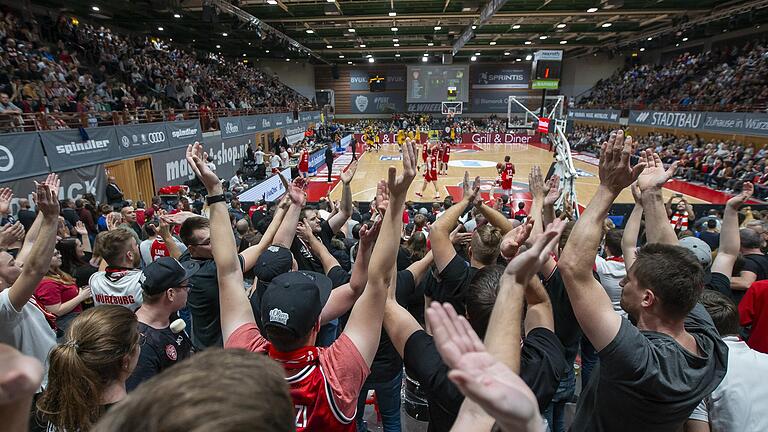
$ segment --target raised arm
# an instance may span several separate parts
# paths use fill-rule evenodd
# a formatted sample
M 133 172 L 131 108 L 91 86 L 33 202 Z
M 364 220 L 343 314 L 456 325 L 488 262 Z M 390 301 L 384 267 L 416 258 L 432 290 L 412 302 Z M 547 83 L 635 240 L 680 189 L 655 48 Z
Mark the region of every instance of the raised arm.
M 600 183 L 596 193 L 574 227 L 562 253 L 558 266 L 562 275 L 576 317 L 584 333 L 598 352 L 614 339 L 620 327 L 620 317 L 614 313 L 609 297 L 598 281 L 593 277 L 592 270 L 603 233 L 603 223 L 613 202 L 621 191 L 637 179 L 644 167 L 644 162 L 630 168 L 629 157 L 632 147 L 632 137 L 625 137 L 623 131 L 619 130 L 611 133 L 609 141 L 602 146 L 599 171 Z
M 478 199 L 475 200 L 475 206 L 478 210 L 486 219 L 489 223 L 500 230 L 502 234 L 506 234 L 514 228 L 513 222 L 505 217 L 501 212 L 483 203 L 481 198 L 478 195 Z
M 163 240 L 168 250 L 170 256 L 178 260 L 181 255 L 181 252 L 176 241 L 171 232 L 170 228 L 170 224 L 161 216 L 159 219 L 159 227 L 158 232 Z
M 409 143 L 403 146 L 403 174 L 397 178 L 394 166 L 389 168 L 388 177 L 389 205 L 383 218 L 380 235 L 374 247 L 369 268 L 368 283 L 364 292 L 355 304 L 344 332 L 356 346 L 369 366 L 372 362 L 378 347 L 388 287 L 393 280 L 402 222 L 402 213 L 407 192 L 416 174 L 416 157 L 414 143 Z
M 355 174 L 357 167 L 357 161 L 352 161 L 347 168 L 347 169 L 340 174 L 340 180 L 342 184 L 342 199 L 337 213 L 332 216 L 327 222 L 334 233 L 337 233 L 346 223 L 352 215 L 352 193 L 350 184 Z
M 711 267 L 711 273 L 720 273 L 730 278 L 732 273 L 734 264 L 740 252 L 740 238 L 738 220 L 738 213 L 740 206 L 751 197 L 754 191 L 753 183 L 748 182 L 744 182 L 741 193 L 728 200 L 725 207 L 723 220 L 721 225 L 720 240 L 718 251 Z
M 637 185 L 633 183 L 631 186 L 632 193 L 635 201 L 635 205 L 627 221 L 623 232 L 621 245 L 622 249 L 622 254 L 624 258 L 625 266 L 627 269 L 631 268 L 636 258 L 636 251 L 642 220 L 643 212 L 642 199 Z
M 422 327 L 413 315 L 396 301 L 396 284 L 391 284 L 388 291 L 388 298 L 386 304 L 384 318 L 384 328 L 394 347 L 401 357 L 404 357 L 405 346 L 409 338 L 416 332 L 422 330 Z M 431 250 L 425 257 L 409 266 L 408 269 L 413 274 L 415 283 L 418 284 L 420 280 L 427 271 L 433 260 Z
M 11 303 L 16 310 L 21 310 L 33 295 L 37 286 L 48 271 L 55 247 L 56 237 L 58 226 L 59 204 L 57 195 L 59 180 L 54 173 L 52 178 L 50 175 L 46 183 L 36 185 L 36 199 L 41 221 L 39 232 L 20 274 L 9 290 L 9 298 Z
M 339 266 L 338 260 L 330 253 L 325 245 L 313 234 L 308 222 L 305 218 L 297 224 L 294 224 L 297 235 L 308 245 L 311 251 L 319 260 L 323 268 L 323 272 L 327 274 L 333 267 Z M 290 248 L 290 244 L 284 247 Z
M 255 322 L 251 305 L 243 286 L 243 276 L 232 231 L 226 202 L 220 201 L 209 206 L 210 214 L 210 235 L 212 252 L 217 268 L 222 335 L 224 341 L 228 340 L 231 334 L 242 325 Z M 223 194 L 223 188 L 217 176 L 206 165 L 207 155 L 200 144 L 196 143 L 187 147 L 186 158 L 195 173 L 205 186 L 207 190 L 209 198 L 215 196 Z
M 638 178 L 637 183 L 641 193 L 646 222 L 646 235 L 648 243 L 659 243 L 673 245 L 678 245 L 677 237 L 666 213 L 660 188 L 672 177 L 677 166 L 677 162 L 673 163 L 668 169 L 664 170 L 662 162 L 659 156 L 650 150 L 646 150 L 644 160 L 646 161 L 647 167 Z
M 525 298 L 527 306 L 527 310 L 525 315 L 524 330 L 526 335 L 532 330 L 536 328 L 544 328 L 554 332 L 554 320 L 551 302 L 546 290 L 538 276 L 533 276 L 527 285 L 525 291 Z
M 243 259 L 243 267 L 244 271 L 250 270 L 256 263 L 259 257 L 270 245 L 275 244 L 290 248 L 291 242 L 293 238 L 288 239 L 284 238 L 277 239 L 277 233 L 284 231 L 279 229 L 287 214 L 288 210 L 293 198 L 298 199 L 303 196 L 303 192 L 286 186 L 286 191 L 293 191 L 292 198 L 284 197 L 280 202 L 267 229 L 258 244 L 248 247 L 239 254 Z M 294 220 L 293 226 L 286 226 L 286 234 L 295 232 L 295 219 L 298 219 L 298 212 L 293 216 Z M 287 185 L 287 181 L 281 176 L 281 180 Z M 286 240 L 287 244 L 283 244 Z
M 458 222 L 458 218 L 463 214 L 465 208 L 474 201 L 479 192 L 480 180 L 477 176 L 473 184 L 469 184 L 469 174 L 465 170 L 463 186 L 464 193 L 461 201 L 456 203 L 446 210 L 443 214 L 431 227 L 429 238 L 434 257 L 435 264 L 437 268 L 438 272 L 442 272 L 456 255 L 456 252 L 450 238 L 450 234 Z

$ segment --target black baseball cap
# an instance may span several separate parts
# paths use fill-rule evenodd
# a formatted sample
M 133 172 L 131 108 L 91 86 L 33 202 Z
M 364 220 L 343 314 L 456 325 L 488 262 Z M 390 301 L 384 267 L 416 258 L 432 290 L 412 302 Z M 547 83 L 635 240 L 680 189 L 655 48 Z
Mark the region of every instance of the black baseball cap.
M 332 281 L 326 276 L 320 273 L 305 271 L 295 271 L 281 274 L 272 280 L 260 300 L 260 312 L 262 324 L 265 329 L 271 326 L 286 328 L 299 337 L 306 336 L 315 324 L 330 295 L 332 288 Z
M 254 274 L 258 279 L 259 282 L 267 283 L 271 282 L 274 278 L 284 273 L 290 272 L 292 268 L 293 256 L 290 250 L 284 247 L 275 245 L 271 245 L 259 256 L 253 268 Z
M 149 295 L 154 295 L 165 291 L 170 288 L 179 287 L 181 283 L 194 275 L 199 269 L 199 264 L 191 260 L 182 263 L 171 257 L 161 257 L 148 265 L 143 271 L 139 281 L 144 292 Z

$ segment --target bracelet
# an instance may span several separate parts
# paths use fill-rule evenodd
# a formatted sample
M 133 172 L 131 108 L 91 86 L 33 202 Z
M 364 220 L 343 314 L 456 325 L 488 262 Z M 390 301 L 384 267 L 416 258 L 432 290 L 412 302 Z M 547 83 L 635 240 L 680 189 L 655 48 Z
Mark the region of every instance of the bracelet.
M 220 195 L 207 196 L 206 198 L 206 202 L 209 207 L 213 204 L 220 202 L 225 202 L 226 198 L 224 194 L 220 194 Z

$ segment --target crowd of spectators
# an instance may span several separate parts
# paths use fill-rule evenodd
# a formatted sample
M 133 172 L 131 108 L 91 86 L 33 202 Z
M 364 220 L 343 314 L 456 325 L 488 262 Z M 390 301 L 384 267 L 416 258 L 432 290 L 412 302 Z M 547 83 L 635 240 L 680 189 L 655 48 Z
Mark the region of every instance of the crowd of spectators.
M 599 81 L 591 91 L 578 102 L 577 106 L 583 108 L 624 109 L 654 109 L 666 111 L 684 110 L 735 111 L 765 111 L 768 100 L 768 88 L 765 84 L 768 74 L 768 48 L 764 39 L 755 39 L 746 42 L 724 43 L 707 51 L 696 53 L 686 52 L 662 64 L 629 64 L 610 77 Z
M 600 185 L 585 211 L 567 223 L 556 216 L 560 185 L 534 165 L 529 175 L 532 207 L 517 218 L 481 199 L 479 182 L 462 181 L 463 196 L 418 211 L 406 198 L 417 172 L 416 144 L 404 143 L 402 170 L 379 182 L 373 201 L 355 207 L 351 185 L 357 166 L 354 161 L 341 175 L 342 202 L 307 203 L 301 181 L 285 183 L 286 195 L 274 204 L 257 203 L 247 210 L 227 193 L 197 143 L 187 150 L 187 159 L 205 190 L 205 198 L 178 196 L 175 210 L 157 198 L 147 208 L 127 202 L 112 178 L 100 216 L 90 196 L 74 202 L 57 200 L 59 182 L 55 173 L 36 186 L 34 211 L 26 202 L 11 212 L 12 191 L 0 188 L 0 411 L 9 432 L 32 430 L 129 431 L 147 429 L 236 431 L 262 424 L 274 431 L 365 431 L 364 410 L 371 389 L 385 430 L 401 431 L 402 386 L 411 399 L 420 397 L 429 413 L 430 430 L 516 431 L 683 430 L 765 431 L 766 389 L 753 381 L 768 371 L 768 331 L 763 321 L 768 287 L 767 224 L 742 208 L 754 189 L 747 181 L 720 213 L 705 216 L 699 237 L 679 235 L 699 222 L 684 203 L 670 202 L 665 213 L 660 188 L 673 176 L 651 147 L 638 154 L 637 168 L 618 156 L 633 144 L 620 132 L 612 133 L 600 157 Z M 631 187 L 636 203 L 622 231 L 607 223 L 610 206 L 622 190 Z M 579 399 L 573 419 L 566 421 L 565 404 Z M 581 392 L 577 392 L 575 361 L 581 354 Z
M 158 119 L 175 120 L 179 110 L 193 111 L 204 117 L 216 109 L 237 110 L 261 109 L 271 111 L 291 111 L 310 107 L 312 102 L 284 84 L 279 79 L 245 63 L 190 51 L 151 37 L 118 34 L 107 28 L 79 22 L 67 15 L 61 15 L 55 20 L 47 16 L 24 19 L 12 12 L 0 12 L 0 92 L 5 94 L 0 102 L 0 114 L 46 113 L 46 124 L 37 126 L 54 129 L 68 127 L 60 113 L 86 113 L 91 126 L 110 118 L 113 111 L 128 112 L 125 122 L 137 121 L 143 110 L 159 111 Z M 21 117 L 12 116 L 13 126 L 20 127 Z

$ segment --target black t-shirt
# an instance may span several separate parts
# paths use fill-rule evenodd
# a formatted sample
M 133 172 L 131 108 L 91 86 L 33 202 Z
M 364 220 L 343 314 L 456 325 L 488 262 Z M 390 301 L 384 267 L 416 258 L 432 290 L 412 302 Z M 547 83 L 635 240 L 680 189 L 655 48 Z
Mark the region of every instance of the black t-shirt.
M 744 260 L 744 264 L 743 271 L 749 271 L 757 275 L 757 281 L 768 279 L 768 256 L 761 254 L 749 254 L 743 256 Z
M 731 290 L 730 283 L 730 279 L 725 275 L 721 273 L 715 272 L 706 272 L 704 279 L 706 289 L 717 291 L 725 295 L 730 298 L 734 299 L 735 292 Z
M 471 282 L 478 269 L 472 266 L 463 258 L 457 254 L 449 263 L 438 276 L 438 281 L 435 287 L 427 286 L 425 289 L 425 295 L 430 297 L 434 300 L 443 303 L 449 301 L 459 315 L 466 315 L 465 296 Z
M 403 362 L 399 354 L 392 343 L 385 330 L 382 328 L 379 344 L 375 357 L 370 368 L 371 372 L 367 379 L 368 383 L 385 383 L 390 381 L 403 369 Z M 400 305 L 404 305 L 407 294 L 413 291 L 415 287 L 414 277 L 409 270 L 397 272 L 396 289 L 395 298 Z
M 219 293 L 216 264 L 213 259 L 205 260 L 194 260 L 186 250 L 181 256 L 179 261 L 183 262 L 191 260 L 197 261 L 201 268 L 188 280 L 192 286 L 188 295 L 187 306 L 191 314 L 193 325 L 191 337 L 195 347 L 199 349 L 213 346 L 222 347 L 223 345 L 220 316 Z M 242 256 L 238 255 L 240 266 L 243 267 L 244 263 Z
M 719 385 L 726 373 L 728 356 L 728 350 L 703 306 L 698 303 L 685 320 L 685 328 L 695 339 L 702 356 L 694 355 L 686 350 L 670 336 L 659 332 L 639 330 L 627 320 L 623 318 L 618 334 L 599 354 L 600 362 L 593 372 L 579 399 L 575 418 L 571 428 L 572 432 L 590 431 L 657 432 L 676 432 L 682 430 L 683 424 L 699 402 Z
M 555 333 L 564 347 L 565 351 L 565 357 L 569 364 L 572 364 L 577 354 L 582 333 L 581 329 L 575 315 L 565 287 L 564 282 L 558 268 L 555 268 L 552 274 L 544 283 L 546 289 L 552 304 L 555 327 Z
M 699 238 L 710 246 L 711 250 L 715 250 L 719 248 L 720 238 L 720 234 L 715 232 L 716 233 L 704 231 L 699 235 Z
M 413 262 L 412 255 L 404 247 L 400 247 L 398 251 L 397 260 L 397 267 L 398 271 L 404 270 L 410 266 Z
M 428 400 L 430 419 L 428 431 L 446 431 L 450 430 L 457 416 L 464 397 L 460 391 L 447 377 L 449 368 L 443 361 L 435 345 L 433 338 L 425 332 L 420 330 L 411 335 L 405 345 L 404 360 L 409 376 L 418 381 Z M 559 386 L 559 382 L 568 366 L 563 356 L 562 346 L 553 332 L 544 328 L 535 328 L 525 337 L 521 353 L 521 378 L 530 387 L 537 399 L 541 410 L 545 409 Z
M 298 268 L 300 270 L 312 271 L 316 272 L 323 273 L 323 267 L 321 263 L 296 235 L 290 249 L 297 262 Z M 331 241 L 334 235 L 334 233 L 327 221 L 323 220 L 320 223 L 321 231 L 317 236 L 330 251 L 331 249 Z
M 140 356 L 136 367 L 126 382 L 127 392 L 135 389 L 138 385 L 177 363 L 191 356 L 194 351 L 191 341 L 185 330 L 175 335 L 169 327 L 162 329 L 156 329 L 139 321 L 138 326 L 139 332 L 145 336 L 145 342 L 141 347 Z
M 76 267 L 72 273 L 72 275 L 75 280 L 78 287 L 83 287 L 89 285 L 89 281 L 91 276 L 97 272 L 98 272 L 98 268 L 93 266 L 89 263 Z M 92 255 L 90 253 L 86 253 L 86 255 L 83 259 L 87 261 L 90 261 Z

